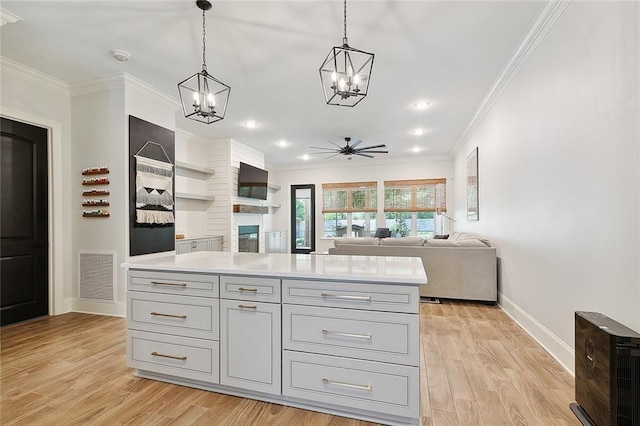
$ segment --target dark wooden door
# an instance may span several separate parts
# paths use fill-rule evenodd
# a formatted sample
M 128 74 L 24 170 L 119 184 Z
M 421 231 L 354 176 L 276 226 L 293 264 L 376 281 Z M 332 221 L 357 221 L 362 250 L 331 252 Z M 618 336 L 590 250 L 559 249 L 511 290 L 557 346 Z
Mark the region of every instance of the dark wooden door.
M 1 143 L 0 160 L 0 324 L 5 325 L 48 314 L 48 183 L 47 160 L 47 129 L 2 118 L 0 124 Z

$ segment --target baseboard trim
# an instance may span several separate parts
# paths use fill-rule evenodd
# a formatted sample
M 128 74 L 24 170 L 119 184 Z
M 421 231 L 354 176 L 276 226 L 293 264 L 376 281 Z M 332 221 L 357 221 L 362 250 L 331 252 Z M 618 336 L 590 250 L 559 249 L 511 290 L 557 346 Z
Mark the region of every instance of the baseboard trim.
M 77 299 L 73 301 L 73 305 L 71 311 L 75 312 L 111 316 L 122 317 L 126 317 L 126 306 L 125 302 L 109 302 L 111 303 L 97 302 Z
M 531 336 L 537 342 L 557 361 L 562 365 L 565 370 L 575 377 L 574 363 L 575 357 L 575 350 L 565 343 L 528 313 L 503 294 L 499 294 L 499 305 L 503 311 Z

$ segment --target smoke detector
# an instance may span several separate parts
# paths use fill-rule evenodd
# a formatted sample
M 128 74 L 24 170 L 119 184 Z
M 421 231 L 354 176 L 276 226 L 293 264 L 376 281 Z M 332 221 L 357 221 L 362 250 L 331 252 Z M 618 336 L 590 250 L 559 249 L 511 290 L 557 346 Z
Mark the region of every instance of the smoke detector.
M 124 50 L 118 49 L 113 49 L 111 52 L 112 56 L 117 60 L 121 62 L 126 62 L 130 59 L 131 55 L 130 53 Z

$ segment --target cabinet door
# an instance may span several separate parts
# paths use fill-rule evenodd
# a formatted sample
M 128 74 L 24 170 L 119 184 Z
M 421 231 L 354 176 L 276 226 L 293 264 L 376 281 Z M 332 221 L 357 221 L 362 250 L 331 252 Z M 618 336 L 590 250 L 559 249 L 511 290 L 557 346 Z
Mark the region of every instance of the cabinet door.
M 223 251 L 223 237 L 214 237 L 209 239 L 209 250 L 212 251 Z
M 192 251 L 208 251 L 209 249 L 209 239 L 205 238 L 206 239 L 198 239 L 194 241 L 194 247 L 193 247 Z
M 220 324 L 221 328 L 220 341 L 220 362 L 221 384 L 244 389 L 279 395 L 281 394 L 281 304 L 276 304 L 230 300 L 220 300 Z
M 191 245 L 192 241 L 190 240 L 186 240 L 188 241 L 184 241 L 176 242 L 176 254 L 180 254 L 189 253 L 191 252 Z

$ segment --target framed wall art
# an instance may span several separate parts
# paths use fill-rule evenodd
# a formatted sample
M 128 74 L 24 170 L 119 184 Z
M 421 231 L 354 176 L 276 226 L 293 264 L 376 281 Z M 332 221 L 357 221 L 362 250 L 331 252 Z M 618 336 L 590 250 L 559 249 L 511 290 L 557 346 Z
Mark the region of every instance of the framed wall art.
M 467 156 L 467 221 L 478 221 L 479 219 L 478 186 L 478 146 Z

